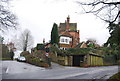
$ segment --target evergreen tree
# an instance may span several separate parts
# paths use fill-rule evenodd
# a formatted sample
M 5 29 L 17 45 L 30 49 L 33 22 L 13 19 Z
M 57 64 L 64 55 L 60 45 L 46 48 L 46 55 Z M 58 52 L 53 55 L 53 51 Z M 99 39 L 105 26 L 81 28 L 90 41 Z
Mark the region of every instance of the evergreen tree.
M 120 47 L 120 25 L 119 24 L 115 24 L 111 23 L 110 25 L 109 23 L 109 28 L 110 36 L 107 41 L 104 45 L 105 46 L 106 46 L 110 45 L 111 51 L 111 55 L 112 53 L 111 58 L 112 59 L 116 60 L 114 62 L 118 61 L 119 59 L 120 61 L 120 49 L 119 51 Z M 109 55 L 108 58 L 110 58 Z
M 58 27 L 56 23 L 54 23 L 53 26 L 51 33 L 51 44 L 58 44 L 59 40 L 58 29 Z
M 110 44 L 110 46 L 114 48 L 115 47 L 116 47 L 120 46 L 120 28 L 119 24 L 113 24 L 113 23 L 109 25 L 110 38 L 109 36 L 107 43 L 104 44 L 106 45 Z

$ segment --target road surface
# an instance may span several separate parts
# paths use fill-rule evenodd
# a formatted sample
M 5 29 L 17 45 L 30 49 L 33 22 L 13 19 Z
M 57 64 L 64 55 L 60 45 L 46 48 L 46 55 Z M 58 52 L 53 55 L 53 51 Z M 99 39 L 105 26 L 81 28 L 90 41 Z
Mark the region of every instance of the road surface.
M 114 74 L 118 72 L 118 66 L 110 66 L 94 67 L 85 68 L 81 67 L 74 67 L 62 66 L 58 64 L 52 63 L 52 68 L 45 68 L 39 67 L 25 63 L 21 62 L 13 61 L 2 61 L 2 78 L 5 79 L 107 79 Z

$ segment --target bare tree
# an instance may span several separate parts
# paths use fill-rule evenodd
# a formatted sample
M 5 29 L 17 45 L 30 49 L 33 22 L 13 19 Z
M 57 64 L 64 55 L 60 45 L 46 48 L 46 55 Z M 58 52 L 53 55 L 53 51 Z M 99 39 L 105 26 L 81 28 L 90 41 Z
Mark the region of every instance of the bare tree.
M 19 40 L 18 38 L 19 44 L 18 45 L 20 49 L 24 50 L 22 51 L 27 51 L 32 48 L 34 43 L 33 38 L 30 31 L 27 29 L 25 30 L 23 30 L 25 31 L 21 34 Z
M 86 13 L 92 13 L 101 19 L 105 21 L 110 23 L 114 23 L 117 22 L 118 17 L 119 19 L 120 13 L 120 9 L 119 8 L 120 4 L 120 0 L 86 0 L 88 1 L 84 2 L 77 1 L 77 3 L 81 5 L 83 9 Z
M 5 32 L 5 30 L 11 29 L 12 28 L 16 28 L 17 23 L 16 20 L 17 19 L 15 15 L 11 12 L 10 13 L 9 2 L 11 0 L 0 0 L 0 31 Z

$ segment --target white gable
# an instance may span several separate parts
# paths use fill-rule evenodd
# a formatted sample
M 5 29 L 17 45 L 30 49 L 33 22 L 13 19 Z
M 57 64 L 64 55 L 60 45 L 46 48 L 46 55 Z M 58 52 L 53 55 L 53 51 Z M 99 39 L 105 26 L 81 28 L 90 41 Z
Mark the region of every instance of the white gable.
M 72 38 L 64 36 L 61 36 L 60 38 L 60 42 L 58 43 L 63 44 L 70 44 L 70 43 L 72 40 Z

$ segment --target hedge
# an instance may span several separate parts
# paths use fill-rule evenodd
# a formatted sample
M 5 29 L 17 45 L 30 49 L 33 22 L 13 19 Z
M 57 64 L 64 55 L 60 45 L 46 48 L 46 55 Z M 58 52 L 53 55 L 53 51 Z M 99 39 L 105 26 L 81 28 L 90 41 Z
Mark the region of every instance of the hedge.
M 40 67 L 49 67 L 49 65 L 45 62 L 42 60 L 40 59 L 42 58 L 36 57 L 34 56 L 27 51 L 23 52 L 20 54 L 26 58 L 26 62 Z

